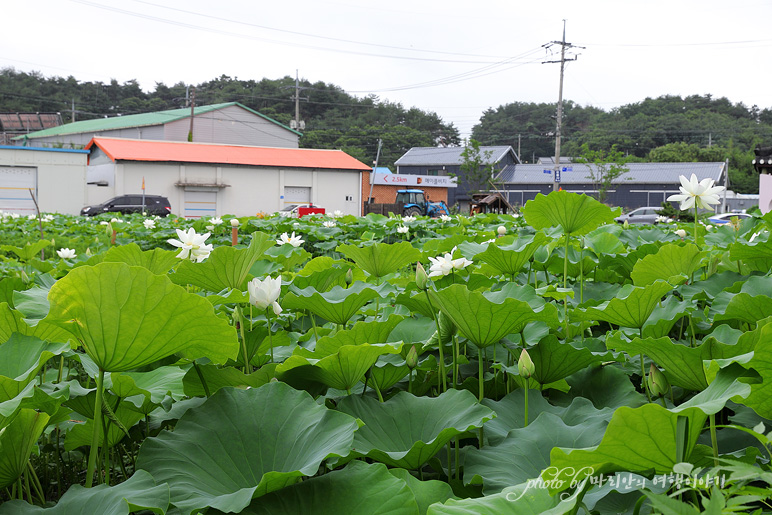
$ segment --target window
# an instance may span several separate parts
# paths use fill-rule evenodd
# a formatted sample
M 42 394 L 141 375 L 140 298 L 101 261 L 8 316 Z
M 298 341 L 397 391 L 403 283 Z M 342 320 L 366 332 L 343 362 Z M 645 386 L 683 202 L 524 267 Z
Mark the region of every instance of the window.
M 428 170 L 427 174 L 430 176 L 438 176 L 439 174 L 439 170 Z

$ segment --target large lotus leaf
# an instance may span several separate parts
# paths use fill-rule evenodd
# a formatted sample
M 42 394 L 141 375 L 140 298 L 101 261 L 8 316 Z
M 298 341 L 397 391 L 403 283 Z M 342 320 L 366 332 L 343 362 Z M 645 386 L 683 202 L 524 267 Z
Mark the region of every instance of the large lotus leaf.
M 327 292 L 321 293 L 311 287 L 295 292 L 291 292 L 284 296 L 282 305 L 285 309 L 308 310 L 321 317 L 331 322 L 342 325 L 346 323 L 360 308 L 374 298 L 380 296 L 378 292 L 366 283 L 357 281 L 348 288 L 336 286 Z
M 629 278 L 632 271 L 636 263 L 641 259 L 646 256 L 657 252 L 660 248 L 657 244 L 649 243 L 641 246 L 625 254 L 609 255 L 605 255 L 599 256 L 600 260 L 600 268 L 612 270 L 624 278 Z
M 646 286 L 660 279 L 676 284 L 690 278 L 695 271 L 700 267 L 703 254 L 696 245 L 689 243 L 685 245 L 673 244 L 663 245 L 657 253 L 648 255 L 636 263 L 631 274 L 631 278 L 635 286 Z
M 385 355 L 370 369 L 370 376 L 381 391 L 386 391 L 409 374 L 410 370 L 405 361 L 400 355 Z
M 50 417 L 46 414 L 37 412 L 32 409 L 21 409 L 9 424 L 0 431 L 0 488 L 13 484 L 16 480 L 26 469 L 28 461 L 38 439 L 47 425 Z
M 753 296 L 747 293 L 740 293 L 734 294 L 727 292 L 723 292 L 716 297 L 711 309 L 719 312 L 713 317 L 714 323 L 725 320 L 732 321 L 738 320 L 752 325 L 760 320 L 772 316 L 772 299 L 767 295 L 759 295 Z
M 369 464 L 359 461 L 354 461 L 342 469 L 316 477 L 268 494 L 254 501 L 240 513 L 244 515 L 326 514 L 345 515 L 380 514 L 401 515 L 419 515 L 419 508 L 414 494 L 405 482 L 391 475 L 383 464 Z
M 658 474 L 670 473 L 675 463 L 689 460 L 708 415 L 716 413 L 722 409 L 729 399 L 748 396 L 752 387 L 744 382 L 751 374 L 736 363 L 720 370 L 709 387 L 685 403 L 672 409 L 668 410 L 656 404 L 646 404 L 638 408 L 620 407 L 614 413 L 600 444 L 594 448 L 572 450 L 567 453 L 559 448 L 552 449 L 551 458 L 552 473 L 547 477 L 547 471 L 541 476 L 547 479 L 583 479 L 582 474 L 591 475 L 607 474 L 618 471 L 641 472 L 652 470 Z M 570 467 L 581 473 L 569 475 Z
M 35 376 L 50 358 L 69 349 L 69 345 L 65 343 L 48 343 L 32 336 L 25 336 L 15 333 L 11 338 L 0 346 L 0 403 L 9 400 L 17 396 Z
M 739 402 L 742 398 L 748 398 L 752 390 L 752 383 L 759 384 L 763 378 L 755 371 L 744 368 L 747 364 L 742 365 L 730 359 L 705 362 L 708 372 L 708 376 L 712 378 L 709 386 L 687 401 L 671 409 L 672 412 L 678 413 L 695 407 L 707 415 L 718 413 L 726 404 L 729 399 Z M 750 354 L 741 358 L 750 358 Z
M 49 308 L 47 297 L 51 287 L 34 286 L 26 290 L 14 292 L 13 297 L 13 302 L 17 310 L 23 314 L 27 323 L 34 326 L 47 315 Z
M 360 246 L 354 245 L 339 245 L 335 250 L 356 263 L 358 267 L 377 278 L 396 272 L 409 264 L 419 261 L 421 256 L 420 251 L 412 246 L 409 242 L 404 241 L 392 244 L 380 243 Z
M 342 390 L 349 390 L 361 380 L 369 368 L 374 365 L 380 356 L 386 354 L 395 354 L 401 351 L 402 343 L 394 344 L 373 344 L 364 343 L 355 345 L 345 345 L 339 348 L 332 354 L 321 356 L 319 358 L 309 357 L 315 354 L 303 355 L 295 354 L 276 367 L 276 377 L 283 380 L 286 374 L 294 369 L 311 366 L 314 372 L 306 370 L 309 377 L 328 386 Z
M 123 263 L 102 263 L 91 267 L 80 267 L 73 270 L 53 286 L 49 295 L 51 308 L 48 320 L 57 323 L 75 335 L 88 354 L 102 370 L 113 372 L 126 371 L 151 363 L 175 353 L 184 353 L 188 358 L 205 355 L 217 363 L 235 357 L 239 349 L 235 329 L 222 318 L 215 315 L 211 304 L 201 297 L 188 293 L 164 276 L 156 275 L 144 268 L 129 266 Z
M 338 409 L 364 422 L 365 426 L 358 430 L 354 439 L 354 451 L 349 457 L 364 456 L 393 467 L 417 469 L 429 460 L 452 438 L 467 431 L 481 427 L 483 423 L 495 416 L 494 412 L 478 403 L 473 394 L 466 390 L 450 390 L 437 397 L 417 397 L 407 392 L 400 392 L 390 399 L 382 403 L 369 397 L 349 396 L 341 400 Z
M 240 249 L 232 246 L 222 246 L 215 248 L 204 262 L 198 264 L 188 260 L 182 260 L 171 277 L 176 284 L 191 284 L 213 292 L 218 292 L 226 288 L 235 289 L 244 289 L 244 284 L 252 266 L 275 242 L 266 233 L 254 232 L 249 247 Z
M 23 320 L 23 316 L 20 312 L 11 309 L 7 303 L 0 303 L 0 343 L 4 342 L 10 339 L 13 333 L 19 333 L 25 335 L 34 336 L 43 340 L 55 342 L 65 342 L 73 338 L 71 334 L 63 329 L 45 321 L 42 321 L 33 328 Z
M 539 232 L 531 236 L 519 238 L 509 245 L 505 245 L 499 246 L 494 244 L 488 245 L 487 250 L 476 255 L 476 258 L 490 265 L 496 269 L 501 273 L 509 275 L 517 274 L 531 258 L 536 250 L 548 240 L 547 236 L 543 232 Z
M 182 381 L 185 395 L 193 397 L 206 395 L 206 390 L 199 375 L 199 372 L 203 377 L 210 395 L 224 387 L 246 387 L 257 388 L 269 382 L 274 376 L 274 371 L 277 365 L 269 363 L 258 370 L 248 375 L 233 367 L 218 367 L 210 364 L 198 365 L 198 373 L 194 367 L 189 368 Z
M 474 448 L 467 452 L 464 461 L 464 483 L 478 483 L 482 480 L 485 495 L 497 493 L 509 486 L 521 483 L 536 478 L 549 466 L 551 450 L 555 447 L 568 448 L 584 448 L 600 444 L 607 421 L 600 418 L 591 419 L 575 425 L 568 425 L 559 417 L 550 413 L 542 413 L 525 428 L 515 429 L 509 432 L 505 439 L 494 446 L 486 446 L 481 449 Z
M 557 320 L 557 309 L 551 304 L 545 304 L 541 310 L 535 312 L 527 302 L 512 298 L 508 298 L 500 292 L 487 294 L 471 291 L 464 285 L 455 284 L 441 290 L 429 292 L 433 301 L 451 320 L 465 337 L 479 347 L 485 347 L 496 343 L 508 334 L 521 330 L 524 325 L 532 321 L 543 321 L 554 326 Z
M 387 342 L 390 334 L 393 330 L 405 317 L 397 315 L 391 315 L 386 321 L 357 322 L 351 329 L 339 331 L 331 336 L 325 336 L 319 339 L 314 350 L 315 355 L 326 356 L 336 353 L 341 347 L 349 345 L 359 345 L 365 343 L 375 344 Z
M 433 503 L 444 502 L 455 497 L 452 489 L 448 483 L 437 480 L 422 481 L 412 475 L 410 471 L 398 468 L 392 468 L 387 470 L 391 475 L 405 482 L 412 492 L 417 502 L 420 515 L 425 515 L 428 509 Z M 361 463 L 357 461 L 354 463 Z
M 432 308 L 436 309 L 436 306 L 431 305 L 424 291 L 419 291 L 417 292 L 406 289 L 396 296 L 396 303 L 400 304 L 408 308 L 411 312 L 423 315 L 425 317 L 433 319 Z
M 625 252 L 626 248 L 623 243 L 618 239 L 622 229 L 617 225 L 606 225 L 600 227 L 586 236 L 585 243 L 589 249 L 593 251 L 597 256 L 608 255 L 613 255 Z
M 591 366 L 565 379 L 570 385 L 570 391 L 575 399 L 584 398 L 589 399 L 596 408 L 610 408 L 615 409 L 621 406 L 635 407 L 646 403 L 646 397 L 635 389 L 629 377 L 621 368 L 613 366 Z
M 149 511 L 161 515 L 165 514 L 169 504 L 169 485 L 157 485 L 151 476 L 145 471 L 137 470 L 127 481 L 111 487 L 103 484 L 89 488 L 85 488 L 79 485 L 73 485 L 61 498 L 55 506 L 48 508 L 43 508 L 16 500 L 4 503 L 0 508 L 0 515 L 126 515 L 137 512 Z
M 265 253 L 265 257 L 279 264 L 284 271 L 292 271 L 310 258 L 311 254 L 302 247 L 297 247 L 287 244 L 283 244 L 268 249 Z
M 111 384 L 108 388 L 119 397 L 126 398 L 139 395 L 156 404 L 160 404 L 168 394 L 175 400 L 183 398 L 185 394 L 183 390 L 183 378 L 188 370 L 175 366 L 165 366 L 146 372 L 134 372 L 114 373 L 110 374 Z
M 772 323 L 767 323 L 762 327 L 757 329 L 758 337 L 751 335 L 751 339 L 757 339 L 752 360 L 745 365 L 755 370 L 762 376 L 762 383 L 751 385 L 751 393 L 742 403 L 751 408 L 762 417 L 772 419 Z M 740 341 L 744 341 L 742 337 Z
M 168 273 L 170 269 L 181 262 L 176 256 L 178 252 L 157 248 L 150 250 L 144 251 L 135 243 L 129 243 L 131 244 L 112 247 L 103 256 L 103 262 L 122 262 L 132 266 L 140 266 L 145 268 L 156 274 L 163 275 Z
M 458 500 L 451 499 L 443 504 L 435 503 L 428 508 L 427 515 L 533 515 L 564 515 L 568 513 L 572 513 L 578 501 L 577 494 L 562 498 L 556 495 L 552 496 L 548 490 L 535 483 L 528 482 L 520 485 L 508 487 L 499 493 L 478 498 L 470 498 Z
M 15 292 L 22 291 L 28 287 L 20 277 L 11 276 L 0 280 L 0 303 L 6 303 L 13 309 L 13 295 Z
M 772 269 L 772 241 L 759 241 L 751 243 L 738 242 L 729 246 L 730 258 L 735 261 L 742 261 L 742 263 L 752 269 L 766 273 Z
M 111 408 L 115 416 L 120 422 L 123 428 L 114 423 L 109 423 L 107 434 L 107 447 L 111 448 L 121 442 L 126 435 L 124 429 L 128 430 L 144 418 L 144 414 L 137 410 L 134 406 L 130 406 L 127 400 L 120 403 L 117 408 L 111 403 Z M 85 422 L 73 425 L 67 433 L 65 439 L 65 450 L 70 451 L 81 447 L 90 446 L 91 444 L 94 427 L 94 420 L 90 419 Z M 103 431 L 99 431 L 99 446 L 103 448 L 105 440 Z M 109 399 L 112 400 L 112 395 Z
M 616 297 L 596 307 L 589 307 L 581 311 L 576 311 L 573 318 L 584 320 L 601 320 L 624 327 L 641 328 L 646 322 L 665 294 L 674 288 L 665 281 L 659 280 L 647 286 L 627 288 L 622 297 Z
M 346 456 L 352 448 L 357 422 L 349 416 L 317 404 L 312 397 L 281 382 L 272 382 L 255 389 L 243 390 L 231 388 L 222 388 L 198 408 L 188 410 L 177 423 L 174 432 L 165 431 L 144 441 L 137 457 L 137 468 L 146 470 L 160 483 L 166 482 L 170 486 L 172 503 L 186 515 L 208 506 L 226 512 L 239 512 L 251 503 L 252 499 L 295 483 L 303 476 L 315 475 L 322 461 L 329 456 Z
M 529 420 L 533 421 L 542 413 L 558 416 L 564 423 L 570 426 L 592 420 L 601 420 L 605 423 L 609 420 L 614 409 L 609 407 L 596 409 L 590 400 L 582 397 L 576 397 L 569 405 L 564 407 L 550 405 L 538 390 L 528 389 L 529 403 Z M 499 401 L 484 399 L 483 404 L 496 412 L 496 418 L 486 423 L 485 428 L 485 437 L 491 445 L 495 446 L 505 439 L 510 430 L 524 428 L 524 389 L 518 389 L 505 396 Z
M 641 330 L 644 337 L 648 337 L 657 338 L 667 336 L 678 321 L 697 308 L 693 302 L 681 301 L 675 295 L 666 298 L 661 304 L 655 307 Z
M 596 354 L 585 348 L 577 348 L 568 343 L 561 343 L 555 335 L 548 335 L 536 345 L 527 350 L 535 366 L 535 371 L 532 376 L 539 384 L 547 384 L 564 379 L 574 373 L 594 363 L 613 360 L 611 354 Z
M 536 198 L 528 201 L 522 209 L 526 222 L 537 230 L 556 226 L 560 226 L 565 233 L 576 235 L 586 234 L 602 224 L 611 223 L 621 210 L 618 208 L 614 210 L 587 195 L 560 190 L 551 192 L 547 195 L 537 194 Z

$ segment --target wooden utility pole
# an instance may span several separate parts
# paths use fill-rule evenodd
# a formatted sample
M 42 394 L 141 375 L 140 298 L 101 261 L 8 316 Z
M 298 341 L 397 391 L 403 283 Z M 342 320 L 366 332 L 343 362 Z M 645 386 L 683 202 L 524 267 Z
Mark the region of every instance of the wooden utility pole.
M 577 57 L 566 59 L 565 54 L 567 48 L 581 48 L 566 42 L 565 37 L 565 29 L 566 21 L 564 18 L 563 23 L 564 24 L 562 41 L 553 41 L 545 45 L 546 49 L 555 44 L 561 45 L 561 56 L 560 61 L 546 61 L 543 63 L 560 63 L 559 97 L 557 106 L 555 160 L 555 166 L 553 172 L 553 191 L 559 190 L 560 174 L 561 168 L 560 161 L 562 125 L 563 107 L 563 86 L 565 62 L 576 60 Z
M 191 89 L 190 106 L 191 110 L 190 115 L 190 127 L 188 137 L 188 142 L 192 142 L 193 140 L 194 119 L 195 99 L 195 87 L 192 86 Z

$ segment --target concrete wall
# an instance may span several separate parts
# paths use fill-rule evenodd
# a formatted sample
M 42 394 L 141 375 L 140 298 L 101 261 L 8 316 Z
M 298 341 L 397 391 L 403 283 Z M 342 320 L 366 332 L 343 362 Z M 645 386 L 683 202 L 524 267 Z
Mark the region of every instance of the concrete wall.
M 80 210 L 86 203 L 86 165 L 88 153 L 83 151 L 68 151 L 56 149 L 39 149 L 27 147 L 1 147 L 0 152 L 0 166 L 21 167 L 33 167 L 37 169 L 37 198 L 41 212 L 71 214 L 79 214 Z

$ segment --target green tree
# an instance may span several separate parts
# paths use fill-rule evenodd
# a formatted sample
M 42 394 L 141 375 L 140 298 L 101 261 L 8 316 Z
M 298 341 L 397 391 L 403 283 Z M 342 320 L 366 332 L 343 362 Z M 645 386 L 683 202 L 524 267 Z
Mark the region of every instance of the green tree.
M 467 191 L 469 195 L 479 192 L 482 187 L 489 185 L 494 173 L 494 163 L 490 162 L 493 152 L 489 150 L 483 151 L 479 142 L 473 139 L 470 139 L 461 154 L 462 162 L 460 166 L 460 171 L 462 172 L 461 179 L 467 187 Z
M 629 172 L 629 168 L 625 165 L 630 161 L 630 156 L 626 156 L 613 145 L 609 151 L 602 150 L 591 150 L 587 144 L 583 144 L 581 150 L 581 154 L 575 158 L 576 162 L 588 165 L 589 170 L 589 174 L 586 178 L 590 179 L 597 190 L 597 199 L 601 202 L 605 202 L 607 196 L 607 192 L 611 187 L 613 182 L 620 177 Z

